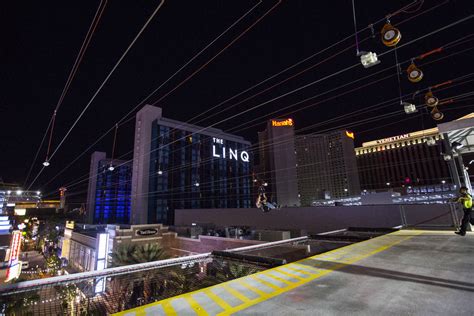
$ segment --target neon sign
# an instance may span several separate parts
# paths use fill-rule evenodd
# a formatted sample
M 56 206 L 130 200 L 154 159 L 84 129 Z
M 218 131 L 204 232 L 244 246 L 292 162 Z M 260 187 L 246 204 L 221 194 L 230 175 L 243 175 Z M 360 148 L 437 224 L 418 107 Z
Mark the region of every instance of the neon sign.
M 394 141 L 406 139 L 410 137 L 410 134 L 404 134 L 402 135 L 396 136 L 383 139 L 379 140 L 376 140 L 377 145 L 378 144 L 382 144 L 392 142 Z
M 223 139 L 215 138 L 213 136 L 213 143 L 214 143 L 212 147 L 213 153 L 213 157 L 234 160 L 240 160 L 247 163 L 249 162 L 249 155 L 247 151 L 240 151 L 240 154 L 237 149 L 227 148 L 224 146 L 224 141 Z M 221 148 L 218 148 L 217 145 L 222 145 Z
M 19 230 L 12 232 L 12 238 L 10 250 L 10 255 L 7 273 L 6 274 L 6 278 L 5 282 L 7 282 L 13 279 L 18 278 L 21 272 L 21 268 L 19 260 L 19 256 L 21 244 L 21 234 Z
M 346 130 L 345 132 L 347 137 L 354 139 L 355 137 L 354 138 L 354 133 Z
M 272 126 L 275 127 L 289 126 L 293 126 L 293 120 L 290 118 L 287 119 L 282 121 L 272 120 Z

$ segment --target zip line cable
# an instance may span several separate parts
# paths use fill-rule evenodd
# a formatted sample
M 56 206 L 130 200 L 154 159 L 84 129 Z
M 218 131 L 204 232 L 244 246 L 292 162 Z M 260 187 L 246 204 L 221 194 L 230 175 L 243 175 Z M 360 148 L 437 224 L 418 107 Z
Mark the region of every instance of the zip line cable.
M 232 105 L 228 106 L 224 109 L 207 116 L 203 119 L 196 121 L 197 117 L 202 116 L 229 101 L 256 87 L 286 71 L 295 67 L 300 64 L 329 49 L 343 42 L 348 39 L 349 39 L 354 35 L 350 35 L 342 40 L 316 53 L 293 65 L 274 75 L 226 100 L 195 116 L 189 120 L 184 123 L 188 123 L 193 122 L 193 124 L 198 124 L 212 117 L 216 116 L 225 111 L 235 107 L 273 88 L 282 84 L 287 81 L 296 77 L 312 69 L 320 64 L 320 63 L 311 66 L 306 68 L 299 72 L 275 84 L 270 87 L 250 96 L 239 102 Z M 356 33 L 360 33 L 368 29 L 372 29 L 373 25 L 385 20 L 385 18 L 382 18 Z M 444 4 L 443 3 L 417 14 L 418 16 L 434 9 Z M 400 25 L 409 20 L 406 19 L 394 25 Z M 407 8 L 412 5 L 416 4 L 416 1 L 404 7 Z M 370 36 L 362 40 L 361 42 L 368 40 Z M 345 50 L 347 50 L 355 46 L 353 45 Z
M 355 122 L 354 126 L 355 125 L 359 125 L 364 124 L 371 121 L 378 120 L 400 114 L 399 109 L 397 111 L 380 115 L 372 118 L 367 118 L 363 120 Z M 185 165 L 170 169 L 166 169 L 167 172 L 171 172 L 193 167 L 199 165 L 199 163 L 194 162 Z M 279 145 L 283 145 L 288 142 L 290 142 L 293 140 L 287 140 L 279 141 L 279 138 L 275 138 L 272 143 L 264 146 L 266 148 L 270 146 Z M 307 135 L 317 135 L 322 134 L 328 131 L 332 131 L 341 127 L 347 127 L 347 123 L 337 127 L 334 127 L 313 133 Z M 471 92 L 449 97 L 452 99 L 456 99 L 469 96 L 473 94 L 473 92 Z M 79 183 L 70 183 L 65 185 L 65 186 L 69 187 L 77 185 Z M 209 162 L 213 160 L 213 158 L 209 158 L 200 163 L 205 163 Z M 296 130 L 295 133 L 309 128 L 307 127 Z M 90 179 L 90 177 L 79 181 L 79 182 L 83 182 Z M 158 176 L 149 175 L 150 180 L 151 179 Z M 395 101 L 399 98 L 394 98 Z M 377 104 L 371 107 L 377 106 Z M 88 174 L 84 175 L 87 177 Z M 386 103 L 385 101 L 381 103 Z M 423 90 L 427 90 L 427 88 Z
M 249 111 L 257 108 L 274 101 L 283 97 L 301 90 L 322 81 L 339 74 L 354 68 L 359 64 L 355 64 L 332 74 L 307 84 L 267 101 L 255 106 L 240 113 L 227 118 L 210 126 L 200 130 L 197 132 L 201 132 L 210 128 L 218 124 L 229 120 Z M 413 40 L 406 43 L 400 46 L 400 48 L 411 44 L 432 35 L 454 26 L 472 18 L 473 14 L 462 19 L 456 21 L 438 29 L 433 31 Z M 379 55 L 381 56 L 388 53 L 393 50 L 389 50 Z
M 120 123 L 131 113 L 144 102 L 152 95 L 169 81 L 177 74 L 209 47 L 245 17 L 253 11 L 256 7 L 262 3 L 262 0 L 261 0 L 223 32 L 202 50 L 192 58 L 176 72 L 164 82 L 125 116 L 118 122 Z M 65 136 L 57 147 L 53 153 L 50 158 L 51 159 L 65 140 L 92 102 L 96 96 L 125 55 L 130 47 L 129 47 L 112 71 L 100 87 L 81 113 Z M 223 52 L 229 47 L 238 39 L 246 33 L 277 6 L 282 2 L 280 1 L 268 11 L 248 28 L 229 44 L 217 54 L 201 67 L 185 80 L 188 80 L 198 72 L 206 66 L 214 59 Z M 144 28 L 142 29 L 135 39 L 134 42 L 140 34 Z M 151 19 L 148 20 L 147 25 L 148 23 Z M 181 84 L 185 82 L 184 80 Z M 159 7 L 161 7 L 161 3 Z M 131 45 L 133 45 L 133 41 Z
M 256 87 L 274 78 L 282 73 L 286 72 L 288 70 L 293 68 L 306 61 L 323 52 L 348 39 L 352 37 L 352 34 L 344 39 L 318 52 L 300 61 L 272 76 L 249 88 L 228 99 L 209 109 L 196 116 L 195 117 L 195 118 L 200 116 L 210 111 L 226 102 L 231 100 Z M 435 9 L 440 6 L 448 2 L 450 0 L 446 0 L 446 1 L 442 3 L 428 9 L 416 15 L 417 16 L 418 16 L 425 13 Z M 131 113 L 137 108 L 147 99 L 151 96 L 151 94 L 148 96 L 130 111 L 126 116 L 122 118 L 122 120 Z M 413 18 L 414 17 L 411 17 L 400 22 L 396 25 L 399 25 Z M 372 28 L 373 26 L 374 22 L 367 27 L 362 30 L 358 31 L 361 32 L 368 28 Z M 403 9 L 403 8 L 407 8 L 414 4 L 417 1 L 414 1 L 414 2 L 406 6 L 399 10 L 399 11 Z M 384 20 L 386 18 L 383 18 L 374 23 L 377 23 L 378 23 Z M 109 131 L 113 129 L 113 127 L 108 131 L 106 133 L 111 132 Z M 187 122 L 194 120 L 192 119 Z M 104 134 L 101 138 L 105 136 Z M 302 72 L 298 73 L 301 74 Z M 260 94 L 259 92 L 257 95 Z M 81 156 L 83 155 L 82 153 Z
M 208 182 L 203 182 L 196 191 L 192 192 L 186 191 L 186 189 L 190 189 L 197 188 L 193 183 L 186 186 L 181 186 L 165 191 L 150 191 L 134 196 L 139 197 L 154 197 L 167 196 L 172 198 L 167 199 L 170 202 L 197 199 L 197 197 L 177 198 L 172 199 L 173 196 L 180 195 L 186 195 L 199 194 L 217 191 L 210 186 L 223 182 L 234 182 L 232 180 L 237 180 L 251 177 L 247 175 L 244 176 L 239 176 Z M 441 156 L 436 158 L 432 157 L 420 158 L 408 161 L 403 161 L 377 166 L 370 166 L 359 168 L 357 172 L 372 171 L 380 172 L 379 179 L 382 175 L 382 173 L 386 173 L 387 167 L 413 166 L 413 168 L 405 168 L 407 172 L 403 172 L 411 176 L 416 168 L 421 168 L 418 170 L 422 170 L 422 163 L 433 161 L 441 161 Z M 291 170 L 305 167 L 316 166 L 326 164 L 326 162 L 317 162 L 297 166 L 293 166 L 285 168 L 279 168 L 278 171 Z M 302 180 L 311 179 L 315 177 L 311 176 L 309 177 L 302 177 L 291 180 L 285 179 L 280 181 L 276 181 L 276 184 L 283 183 L 290 183 Z M 245 194 L 237 194 L 226 195 L 226 197 L 232 197 L 239 196 L 245 198 Z M 347 174 L 346 172 L 332 173 L 331 176 L 338 176 Z M 214 200 L 221 196 L 218 194 L 208 198 Z M 392 175 L 385 175 L 383 175 L 392 180 Z M 441 177 L 439 178 L 433 178 L 428 180 L 445 179 Z M 119 200 L 122 198 L 116 198 L 114 199 L 110 199 L 110 201 Z M 385 184 L 385 182 L 378 182 L 377 184 Z M 251 198 L 252 194 L 248 192 L 248 196 Z M 267 191 L 267 193 L 274 193 L 274 191 Z M 425 171 L 421 173 L 429 173 L 429 171 Z M 416 177 L 425 180 L 427 179 L 425 178 Z M 202 196 L 198 199 L 201 200 Z
M 315 98 L 328 93 L 342 88 L 364 79 L 366 79 L 382 72 L 389 70 L 392 67 L 389 67 L 372 74 L 340 86 L 312 97 L 303 100 L 284 107 L 265 115 L 269 118 L 271 118 L 273 114 L 279 113 L 280 111 L 285 110 L 300 104 L 310 99 Z M 247 124 L 256 121 L 261 121 L 261 118 L 259 117 L 246 122 L 231 128 L 227 132 L 232 132 L 236 130 L 240 131 L 260 125 L 261 125 L 261 122 L 251 125 Z M 341 95 L 337 95 L 336 97 L 332 97 L 306 106 L 305 107 L 278 115 L 280 117 L 287 116 L 300 111 L 335 98 Z M 425 66 L 434 62 L 444 59 L 448 57 L 454 56 L 467 51 L 474 49 L 473 47 L 454 53 L 442 58 L 419 65 L 421 66 Z M 379 80 L 383 80 L 393 76 L 394 75 L 390 75 Z M 238 129 L 245 125 L 247 127 L 244 129 Z M 350 92 L 355 90 L 349 90 Z M 404 61 L 404 63 L 408 61 Z
M 107 4 L 107 0 L 101 0 L 101 1 L 87 32 L 75 61 L 69 75 L 61 94 L 49 123 L 45 131 L 42 139 L 33 160 L 23 186 L 26 186 L 31 173 L 33 169 L 37 159 L 48 133 L 49 128 L 54 126 L 54 122 L 57 111 L 61 105 L 65 96 L 81 62 L 90 42 L 91 39 L 100 20 L 104 10 Z M 52 139 L 52 131 L 49 138 Z M 48 147 L 48 157 L 49 152 L 50 144 Z M 48 162 L 48 159 L 44 160 Z M 102 6 L 104 2 L 106 3 Z M 51 140 L 48 142 L 51 143 Z
M 189 60 L 173 74 L 159 86 L 146 97 L 141 101 L 130 111 L 117 122 L 117 124 L 122 125 L 135 118 L 133 117 L 126 119 L 126 118 L 145 102 L 148 99 L 160 89 L 180 72 L 193 61 L 198 57 L 213 44 L 230 30 L 249 14 L 258 6 L 263 2 L 259 1 L 256 5 L 251 8 L 240 17 L 227 28 L 219 35 Z M 91 148 L 107 134 L 115 128 L 115 124 L 107 131 L 87 149 L 70 164 L 66 166 L 66 170 L 68 168 L 76 161 L 87 151 Z M 61 173 L 65 170 L 63 169 L 60 173 Z
M 244 35 L 249 31 L 265 17 L 278 6 L 281 4 L 282 0 L 278 0 L 278 2 L 273 6 L 259 18 L 246 29 L 227 45 L 214 56 L 185 79 L 182 81 L 171 90 L 157 100 L 151 105 L 155 105 L 171 94 L 173 92 L 199 72 L 211 62 L 221 54 L 229 47 L 232 45 Z
M 92 97 L 75 121 L 49 158 L 52 159 L 58 150 L 67 138 L 78 122 L 99 93 L 110 78 L 123 59 L 124 59 L 128 52 L 132 47 L 151 21 L 164 4 L 165 0 L 161 0 L 159 4 L 152 14 L 143 26 L 130 44 L 109 73 L 97 90 Z M 44 166 L 30 184 L 27 190 L 32 186 L 44 169 Z
M 236 25 L 262 3 L 262 0 L 260 0 L 256 5 L 251 8 L 246 12 L 239 18 L 234 22 L 219 35 L 190 59 L 174 73 L 167 79 L 163 82 L 147 96 L 126 114 L 118 123 L 121 123 L 125 118 L 131 114 L 145 102 L 165 85 L 185 68 L 211 46 L 224 35 Z
M 94 94 L 83 110 L 77 118 L 64 137 L 58 145 L 50 157 L 52 158 L 62 145 L 83 115 L 110 78 L 127 54 L 141 35 L 148 25 L 153 19 L 156 14 L 161 8 L 165 1 L 166 0 L 162 0 L 158 6 L 149 18 L 129 45 L 117 62 Z
M 431 63 L 431 62 L 430 61 L 430 63 Z M 393 66 L 392 65 L 392 67 L 393 67 Z

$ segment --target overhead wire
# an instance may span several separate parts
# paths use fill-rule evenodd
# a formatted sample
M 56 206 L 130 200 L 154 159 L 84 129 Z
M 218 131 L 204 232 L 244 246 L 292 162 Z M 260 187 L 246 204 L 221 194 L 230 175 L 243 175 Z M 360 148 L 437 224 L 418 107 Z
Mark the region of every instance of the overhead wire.
M 294 64 L 275 74 L 253 86 L 241 92 L 209 109 L 194 117 L 195 118 L 205 114 L 212 110 L 233 99 L 268 81 L 285 72 L 314 57 L 319 54 L 352 37 L 352 34 L 342 40 Z M 153 92 L 143 100 L 128 113 L 121 119 L 123 119 L 131 113 L 150 97 L 156 90 L 160 88 L 176 74 L 176 73 L 161 85 Z M 418 16 L 425 13 L 435 9 L 440 6 L 444 4 L 449 0 L 444 2 L 422 12 L 416 15 Z M 381 18 L 381 19 L 371 24 L 367 27 L 359 31 L 361 32 L 367 29 L 372 29 L 374 24 L 382 21 L 386 18 Z M 411 3 L 400 9 L 407 8 L 416 3 L 417 1 Z M 293 78 L 302 73 L 306 71 L 304 70 L 291 77 Z M 399 25 L 407 21 L 409 19 L 406 19 L 396 24 Z M 262 91 L 258 93 L 253 95 L 253 97 L 258 95 L 262 93 Z M 191 59 L 185 66 L 197 56 L 197 55 Z M 178 72 L 185 67 L 183 65 L 178 71 Z M 241 103 L 231 105 L 233 107 L 239 104 Z M 187 121 L 187 123 L 193 120 L 193 119 Z M 271 86 L 274 87 L 279 84 Z M 263 92 L 268 90 L 266 88 Z M 308 70 L 313 67 L 309 67 L 311 68 L 305 70 Z M 110 130 L 106 132 L 107 134 Z M 71 165 L 69 163 L 68 167 Z M 63 169 L 61 173 L 65 170 Z M 203 51 L 202 50 L 198 55 Z M 221 35 L 225 33 L 225 31 Z M 84 152 L 80 155 L 84 154 Z
M 45 161 L 48 161 L 48 157 L 51 145 L 51 142 L 55 119 L 57 112 L 62 104 L 64 98 L 77 71 L 90 42 L 104 11 L 107 4 L 107 0 L 101 0 L 91 23 L 82 44 L 66 82 L 64 86 L 59 99 L 54 110 L 48 125 L 44 133 L 43 137 L 37 150 L 32 163 L 29 170 L 24 182 L 25 187 L 29 178 L 45 140 L 50 129 L 51 128 L 47 153 Z
M 308 84 L 293 90 L 277 97 L 246 110 L 243 112 L 247 112 L 261 106 L 295 92 L 321 81 L 327 79 L 327 77 L 335 76 L 335 75 L 353 68 L 359 64 L 355 64 L 357 65 L 350 66 L 328 76 L 312 82 Z M 456 21 L 438 29 L 424 35 L 411 41 L 400 46 L 401 47 L 408 45 L 444 30 L 472 18 L 472 15 Z M 234 118 L 237 115 L 232 116 L 223 120 L 224 121 Z M 200 131 L 202 131 L 211 127 L 217 124 L 217 122 L 209 127 L 205 128 Z M 389 51 L 382 53 L 380 56 L 387 53 L 391 51 L 390 49 Z M 240 113 L 236 115 L 242 114 Z
M 216 41 L 226 33 L 245 17 L 253 11 L 256 7 L 262 3 L 262 0 L 261 0 L 238 19 L 222 33 L 186 63 L 176 72 L 164 82 L 156 89 L 143 100 L 133 109 L 122 118 L 119 122 L 120 123 L 131 113 L 144 102 L 155 93 L 183 69 Z M 279 1 L 260 17 L 258 20 L 251 24 L 251 26 L 247 28 L 229 44 L 222 49 L 196 71 L 195 71 L 183 81 L 178 85 L 182 84 L 196 74 L 204 68 L 214 59 L 222 53 L 252 28 L 259 22 L 277 6 L 281 3 L 282 0 Z M 74 123 L 68 132 L 60 143 L 56 148 L 51 157 L 55 154 L 79 120 L 91 103 L 102 87 L 108 79 L 116 67 L 114 67 L 109 75 L 104 82 L 99 88 L 96 93 L 91 100 L 86 106 Z M 116 65 L 123 59 L 124 55 L 122 57 Z M 160 98 L 161 101 L 164 97 Z M 137 35 L 138 37 L 141 32 Z M 175 87 L 173 91 L 177 88 Z M 43 169 L 39 172 L 41 173 Z
M 352 37 L 352 35 L 350 35 L 345 38 L 318 52 L 309 56 L 302 60 L 286 68 L 281 71 L 254 85 L 224 101 L 194 117 L 196 118 L 208 113 L 208 112 L 237 97 L 268 81 L 293 68 L 324 52 L 348 39 Z M 218 37 L 191 59 L 169 78 L 150 94 L 138 104 L 121 119 L 119 123 L 129 115 L 132 113 L 150 97 L 180 71 L 199 55 L 208 47 L 214 42 L 236 23 L 234 23 Z M 421 13 L 417 14 L 417 16 L 419 15 L 435 9 L 445 3 L 443 3 L 428 9 Z M 378 23 L 384 20 L 386 18 L 383 18 L 371 24 L 367 27 L 359 31 L 360 32 L 372 27 L 374 23 Z M 407 8 L 416 2 L 415 0 L 413 3 L 409 4 L 402 8 Z M 249 10 L 242 18 L 255 8 L 255 6 Z M 405 19 L 397 24 L 402 24 L 409 19 Z M 110 132 L 113 128 L 113 127 L 108 131 L 106 133 Z M 298 75 L 304 72 L 298 72 L 297 76 Z M 188 123 L 194 119 L 192 119 L 187 122 Z M 253 96 L 259 95 L 259 93 Z
M 86 105 L 74 122 L 55 149 L 49 158 L 52 159 L 61 146 L 67 138 L 78 122 L 84 114 L 88 108 L 105 85 L 127 54 L 128 52 L 133 46 L 143 32 L 154 17 L 164 4 L 165 0 L 161 0 L 157 7 L 152 14 L 148 19 L 135 37 L 121 56 L 112 69 L 103 81 L 90 100 Z M 29 185 L 27 191 L 32 186 L 44 169 L 44 165 L 43 167 L 34 179 Z
M 355 122 L 353 122 L 348 126 L 355 126 L 365 124 L 369 122 L 382 119 L 387 118 L 401 114 L 401 111 L 397 110 L 398 111 L 383 114 L 375 117 L 367 118 L 363 120 Z M 166 172 L 172 172 L 183 169 L 194 167 L 200 163 L 193 162 L 192 163 L 181 165 L 175 168 L 167 169 Z M 323 130 L 319 130 L 315 133 L 305 134 L 308 135 L 314 135 L 323 134 L 329 131 L 336 130 L 341 127 L 347 127 L 349 124 L 344 124 L 337 127 L 332 127 L 328 129 Z M 278 138 L 274 138 L 272 142 L 271 146 L 275 145 L 282 145 L 292 140 L 284 140 L 282 141 Z M 452 96 L 448 99 L 457 99 L 462 97 L 466 97 L 472 95 L 472 92 L 468 92 L 457 96 Z M 88 180 L 90 178 L 86 178 L 79 181 L 79 183 L 70 183 L 65 186 L 71 187 Z M 307 125 L 307 127 L 296 130 L 295 133 L 303 131 L 312 127 Z M 214 159 L 211 158 L 200 162 L 202 163 L 206 163 Z M 375 107 L 386 102 L 385 101 L 372 106 L 370 107 Z M 159 176 L 153 175 L 149 175 L 149 178 L 157 177 Z M 445 89 L 453 87 L 455 85 L 448 87 L 443 88 Z M 409 93 L 407 96 L 411 95 L 413 93 Z M 423 89 L 428 90 L 429 88 Z M 269 145 L 264 147 L 270 146 Z
M 433 33 L 432 31 L 431 33 Z M 425 35 L 424 37 L 426 37 Z M 413 42 L 412 40 L 411 42 Z

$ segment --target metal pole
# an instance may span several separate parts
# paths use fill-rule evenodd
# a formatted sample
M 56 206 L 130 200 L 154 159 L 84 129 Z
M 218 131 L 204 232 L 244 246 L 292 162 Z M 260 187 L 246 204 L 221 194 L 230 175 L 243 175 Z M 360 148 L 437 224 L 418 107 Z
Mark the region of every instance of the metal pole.
M 451 145 L 449 141 L 449 137 L 447 133 L 443 133 L 443 141 L 445 149 L 445 154 L 448 154 L 451 158 L 451 159 L 447 161 L 448 166 L 451 177 L 453 181 L 457 188 L 461 187 L 461 183 L 458 171 L 454 157 L 454 154 L 452 150 Z
M 464 165 L 462 156 L 459 152 L 458 157 L 458 161 L 461 169 L 462 175 L 464 182 L 464 187 L 465 185 L 472 194 L 472 188 L 468 172 L 467 171 L 465 166 Z

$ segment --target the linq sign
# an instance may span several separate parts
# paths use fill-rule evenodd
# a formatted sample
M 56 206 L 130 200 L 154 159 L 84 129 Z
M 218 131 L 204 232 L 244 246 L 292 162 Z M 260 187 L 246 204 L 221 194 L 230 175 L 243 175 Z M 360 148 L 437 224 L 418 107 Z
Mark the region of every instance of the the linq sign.
M 225 159 L 236 160 L 240 160 L 246 163 L 250 162 L 249 161 L 249 155 L 247 151 L 240 151 L 240 153 L 237 149 L 227 148 L 224 145 L 224 140 L 219 138 L 213 138 L 213 144 L 212 148 L 213 152 L 213 157 Z
M 150 228 L 148 229 L 144 229 L 138 230 L 136 231 L 136 235 L 143 236 L 149 236 L 158 234 L 158 229 Z

